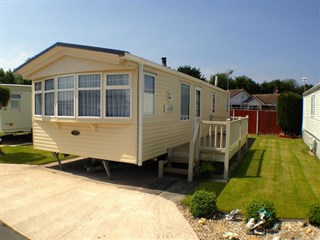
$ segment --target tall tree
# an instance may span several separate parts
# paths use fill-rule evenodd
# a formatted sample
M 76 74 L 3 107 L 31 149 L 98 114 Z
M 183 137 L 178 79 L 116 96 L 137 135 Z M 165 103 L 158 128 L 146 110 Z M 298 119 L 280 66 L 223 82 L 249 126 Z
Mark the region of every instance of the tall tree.
M 30 85 L 31 83 L 31 81 L 30 80 L 26 80 L 22 78 L 22 76 L 15 73 L 11 70 L 4 71 L 4 69 L 0 68 L 0 83 L 5 84 L 17 84 Z
M 177 71 L 184 73 L 193 77 L 197 78 L 201 80 L 206 81 L 206 80 L 205 76 L 201 73 L 200 68 L 191 67 L 190 65 L 186 65 L 184 66 L 179 66 L 177 69 Z
M 230 70 L 230 71 L 222 73 L 218 73 L 210 76 L 209 83 L 213 85 L 215 84 L 215 76 L 219 77 L 218 78 L 218 82 L 217 86 L 221 88 L 226 90 L 229 89 L 233 89 L 235 88 L 235 84 L 234 79 L 231 78 L 231 76 L 233 72 L 233 70 Z
M 7 88 L 0 87 L 0 111 L 2 108 L 6 108 L 9 102 L 10 98 L 10 90 Z
M 235 89 L 243 89 L 247 91 L 247 92 L 251 94 L 258 93 L 260 89 L 260 86 L 250 78 L 244 75 L 243 76 L 239 76 L 235 77 L 234 81 L 235 83 Z

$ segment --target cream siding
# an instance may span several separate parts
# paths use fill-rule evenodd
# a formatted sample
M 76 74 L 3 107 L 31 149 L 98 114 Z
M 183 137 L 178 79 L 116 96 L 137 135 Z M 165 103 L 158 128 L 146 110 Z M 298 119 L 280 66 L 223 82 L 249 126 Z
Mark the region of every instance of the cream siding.
M 164 72 L 145 68 L 145 73 L 152 73 L 156 75 L 156 92 L 155 115 L 144 115 L 143 143 L 143 159 L 144 161 L 158 156 L 167 153 L 167 149 L 190 141 L 192 137 L 195 118 L 195 89 L 197 88 L 201 89 L 201 119 L 209 120 L 212 113 L 212 96 L 214 93 L 216 97 L 215 116 L 226 116 L 227 114 L 226 109 L 228 94 L 218 91 L 212 87 L 197 81 L 196 82 L 186 78 L 179 77 L 165 73 Z M 185 83 L 190 85 L 190 113 L 189 120 L 180 120 L 180 91 L 181 83 Z M 172 112 L 164 112 L 165 105 L 172 105 Z M 172 99 L 168 101 L 168 92 L 171 92 Z
M 120 65 L 116 65 L 105 62 L 99 62 L 81 58 L 77 58 L 65 56 L 61 58 L 56 62 L 52 63 L 48 66 L 33 74 L 39 80 L 43 80 L 49 77 L 53 77 L 68 74 L 73 74 L 77 77 L 79 73 L 101 74 L 101 78 L 102 94 L 101 98 L 102 104 L 102 109 L 105 109 L 105 75 L 109 73 L 129 73 L 131 77 L 131 83 L 132 87 L 131 94 L 131 118 L 105 118 L 103 115 L 104 111 L 101 112 L 102 117 L 98 118 L 93 118 L 87 117 L 81 118 L 37 117 L 33 116 L 33 132 L 34 148 L 49 151 L 103 159 L 120 162 L 137 164 L 137 95 L 137 73 L 132 66 Z M 80 132 L 80 136 L 73 136 L 70 132 L 76 130 Z M 34 107 L 34 97 L 31 105 Z M 89 71 L 84 73 L 84 69 Z
M 309 92 L 310 90 L 304 95 L 303 100 L 303 122 L 302 129 L 303 139 L 305 143 L 309 146 L 311 143 L 313 138 L 315 138 L 317 143 L 316 152 L 317 157 L 320 159 L 320 86 L 319 84 L 313 88 L 316 90 Z M 315 98 L 315 113 L 316 114 L 312 115 L 311 110 L 311 101 L 313 95 Z
M 21 94 L 20 106 L 20 110 L 11 110 L 11 103 L 13 99 L 10 100 L 6 110 L 0 110 L 0 132 L 11 132 L 26 131 L 30 131 L 32 127 L 31 104 L 31 86 L 25 85 L 16 85 L 0 84 L 0 87 L 9 88 L 12 95 L 13 94 Z

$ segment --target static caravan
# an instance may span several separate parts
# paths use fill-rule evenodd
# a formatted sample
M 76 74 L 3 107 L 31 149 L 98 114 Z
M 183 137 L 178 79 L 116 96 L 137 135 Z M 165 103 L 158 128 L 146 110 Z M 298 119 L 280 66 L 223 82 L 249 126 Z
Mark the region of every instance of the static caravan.
M 32 89 L 30 85 L 1 84 L 0 85 L 1 88 L 6 88 L 10 90 L 11 96 L 8 106 L 4 109 L 0 110 L 0 133 L 11 133 L 26 132 L 30 132 L 32 128 L 32 122 L 31 99 L 31 95 L 32 97 L 31 91 Z
M 209 120 L 212 115 L 227 118 L 227 104 L 229 96 L 228 92 L 202 81 L 171 69 L 163 65 L 154 63 L 131 54 L 126 51 L 72 44 L 58 42 L 19 67 L 15 71 L 27 79 L 31 79 L 33 92 L 32 102 L 33 110 L 33 139 L 35 148 L 54 152 L 72 154 L 106 160 L 136 164 L 140 166 L 146 161 L 167 153 L 173 148 L 188 142 L 192 139 L 196 124 L 200 120 Z
M 303 114 L 302 133 L 302 137 L 305 144 L 309 146 L 310 151 L 312 151 L 320 160 L 320 82 L 317 85 L 307 91 L 303 95 Z

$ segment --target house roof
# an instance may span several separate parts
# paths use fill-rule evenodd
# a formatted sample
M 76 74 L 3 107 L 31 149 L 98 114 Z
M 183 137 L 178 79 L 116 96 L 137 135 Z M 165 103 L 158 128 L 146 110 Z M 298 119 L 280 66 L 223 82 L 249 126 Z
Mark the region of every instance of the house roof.
M 262 102 L 266 105 L 272 105 L 276 103 L 277 99 L 278 98 L 280 94 L 254 94 L 252 99 L 248 100 L 251 101 L 255 98 L 257 98 L 261 100 L 261 102 Z
M 229 89 L 230 95 L 231 98 L 236 95 L 242 92 L 246 93 L 250 98 L 252 96 L 243 89 L 231 89 L 230 91 Z
M 304 91 L 303 96 L 306 96 L 320 90 L 320 83 L 316 84 L 316 85 L 305 92 Z
M 118 55 L 119 59 L 113 61 L 125 60 L 134 62 L 139 64 L 146 65 L 152 68 L 158 69 L 165 72 L 176 75 L 176 76 L 186 78 L 204 85 L 209 86 L 224 94 L 229 94 L 229 92 L 211 84 L 183 73 L 162 65 L 134 55 L 128 52 L 128 51 L 97 47 L 75 44 L 57 42 L 51 46 L 30 59 L 26 62 L 13 70 L 27 78 L 31 76 L 34 72 L 52 62 L 56 61 L 64 55 L 70 53 L 69 49 L 77 50 L 82 51 L 92 51 L 103 54 L 105 53 L 107 54 Z M 105 57 L 100 54 L 100 59 Z
M 119 55 L 119 56 L 123 56 L 127 53 L 129 53 L 128 51 L 112 49 L 108 48 L 96 47 L 84 45 L 76 44 L 65 43 L 61 42 L 58 42 L 54 44 L 41 52 L 28 60 L 24 63 L 15 69 L 13 70 L 16 71 L 17 71 L 22 68 L 26 65 L 43 55 L 48 52 L 52 49 L 56 47 L 65 47 L 79 49 L 92 51 L 101 52 Z

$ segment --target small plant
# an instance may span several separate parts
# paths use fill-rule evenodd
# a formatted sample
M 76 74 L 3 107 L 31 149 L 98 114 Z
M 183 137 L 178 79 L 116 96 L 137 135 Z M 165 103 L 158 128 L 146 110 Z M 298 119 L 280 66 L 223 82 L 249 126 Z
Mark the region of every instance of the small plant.
M 200 166 L 199 171 L 201 176 L 204 177 L 210 177 L 211 175 L 215 170 L 214 166 L 213 165 L 212 161 L 204 160 L 203 159 L 200 163 Z
M 199 190 L 194 193 L 194 194 L 192 198 L 190 206 L 190 210 L 191 214 L 195 217 L 207 217 L 214 213 L 217 209 L 216 204 L 216 196 L 215 192 L 211 191 L 210 192 L 205 190 Z
M 254 218 L 256 223 L 260 221 L 260 218 L 259 211 L 260 213 L 262 209 L 269 213 L 268 219 L 266 223 L 266 227 L 272 226 L 277 219 L 276 216 L 276 211 L 273 202 L 269 200 L 260 198 L 262 199 L 255 199 L 250 201 L 249 204 L 246 209 L 246 221 L 247 221 L 252 218 Z
M 309 216 L 309 222 L 314 225 L 319 226 L 320 226 L 320 200 L 314 203 L 310 206 L 309 213 L 308 218 Z

